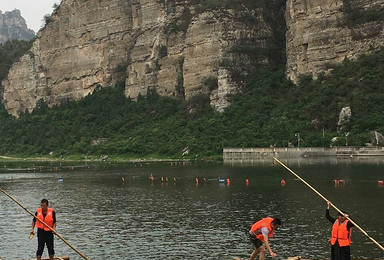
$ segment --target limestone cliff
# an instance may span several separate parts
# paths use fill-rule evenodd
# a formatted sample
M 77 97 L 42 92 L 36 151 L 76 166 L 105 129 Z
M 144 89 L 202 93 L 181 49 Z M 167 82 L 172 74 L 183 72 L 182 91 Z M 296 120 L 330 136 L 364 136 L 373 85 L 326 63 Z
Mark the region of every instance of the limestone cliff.
M 0 43 L 3 43 L 9 40 L 15 40 L 13 39 L 22 40 L 29 40 L 36 36 L 33 30 L 28 29 L 25 19 L 21 15 L 20 10 L 16 9 L 10 12 L 5 12 L 4 14 L 0 10 Z
M 9 113 L 16 116 L 21 111 L 31 111 L 40 99 L 51 105 L 81 98 L 94 91 L 97 85 L 109 86 L 118 81 L 125 81 L 125 95 L 133 99 L 153 93 L 187 100 L 198 95 L 208 97 L 215 110 L 221 111 L 228 105 L 231 94 L 238 93 L 248 75 L 259 69 L 275 64 L 284 65 L 283 55 L 286 51 L 287 76 L 296 83 L 299 74 L 311 74 L 315 79 L 321 72 L 327 72 L 327 63 L 339 63 L 346 58 L 354 58 L 384 46 L 384 0 L 288 0 L 284 2 L 280 0 L 244 0 L 239 4 L 235 1 L 169 0 L 64 0 L 47 20 L 47 24 L 38 34 L 32 48 L 11 69 L 7 79 L 2 82 L 4 104 Z M 279 5 L 286 7 L 285 19 L 278 13 L 272 13 Z M 286 42 L 283 33 L 287 25 Z M 285 51 L 279 44 L 286 44 Z
M 9 113 L 16 115 L 21 111 L 32 110 L 38 100 L 42 99 L 50 105 L 81 98 L 93 91 L 97 85 L 108 86 L 123 78 L 126 70 L 126 95 L 134 99 L 141 95 L 146 95 L 150 92 L 187 99 L 197 94 L 209 95 L 212 105 L 219 111 L 228 105 L 227 96 L 238 91 L 243 79 L 249 72 L 269 64 L 271 59 L 265 49 L 269 40 L 273 37 L 273 30 L 263 17 L 264 6 L 260 4 L 243 5 L 225 8 L 213 8 L 209 11 L 205 11 L 199 1 L 159 0 L 86 0 L 63 0 L 61 4 L 54 12 L 43 29 L 39 32 L 31 50 L 10 70 L 7 80 L 2 82 L 4 104 Z
M 114 0 L 103 1 L 95 0 L 82 1 L 78 0 L 64 0 L 61 4 L 46 21 L 47 23 L 44 28 L 40 30 L 32 47 L 28 53 L 22 57 L 20 61 L 14 64 L 9 73 L 7 79 L 3 81 L 3 95 L 4 105 L 10 114 L 16 115 L 21 111 L 31 111 L 35 106 L 37 101 L 42 99 L 49 105 L 59 104 L 64 101 L 82 98 L 93 91 L 98 84 L 107 86 L 113 82 L 113 72 L 118 65 L 127 61 L 127 47 L 132 40 L 131 35 L 131 6 L 128 1 Z
M 384 46 L 384 29 L 383 25 L 384 11 L 384 0 L 288 0 L 286 11 L 287 32 L 286 37 L 287 65 L 286 74 L 292 81 L 296 82 L 300 74 L 310 74 L 316 79 L 320 73 L 327 72 L 327 63 L 340 63 L 346 58 L 351 59 L 355 58 L 362 54 L 377 50 Z

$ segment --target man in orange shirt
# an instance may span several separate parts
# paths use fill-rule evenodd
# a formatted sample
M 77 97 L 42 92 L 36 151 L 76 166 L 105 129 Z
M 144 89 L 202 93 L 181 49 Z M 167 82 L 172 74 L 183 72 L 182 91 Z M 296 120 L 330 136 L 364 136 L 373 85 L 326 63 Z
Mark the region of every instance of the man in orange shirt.
M 43 224 L 40 220 L 41 220 L 54 230 L 56 230 L 56 215 L 52 208 L 48 208 L 48 200 L 44 198 L 41 202 L 40 208 L 37 209 L 35 216 L 32 222 L 31 237 L 34 235 L 34 228 L 37 227 L 38 247 L 36 254 L 37 260 L 41 260 L 42 254 L 43 253 L 45 244 L 47 245 L 50 260 L 54 260 L 54 241 L 53 232 Z
M 254 250 L 250 256 L 250 260 L 254 260 L 258 253 L 260 260 L 265 260 L 265 256 L 266 252 L 265 248 L 266 247 L 272 257 L 278 256 L 272 250 L 269 244 L 268 239 L 274 235 L 274 231 L 278 229 L 281 225 L 281 220 L 277 218 L 272 218 L 268 217 L 260 220 L 253 224 L 249 232 L 249 236 L 254 246 Z M 265 247 L 264 246 L 265 243 Z

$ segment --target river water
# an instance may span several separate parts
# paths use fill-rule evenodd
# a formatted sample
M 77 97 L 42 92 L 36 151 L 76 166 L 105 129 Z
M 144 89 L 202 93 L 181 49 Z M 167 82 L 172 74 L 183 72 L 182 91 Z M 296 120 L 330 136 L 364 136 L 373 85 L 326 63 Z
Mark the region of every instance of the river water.
M 120 164 L 116 163 L 92 164 L 60 165 L 56 163 L 0 163 L 0 188 L 6 191 L 27 208 L 34 212 L 44 197 L 56 211 L 58 224 L 57 231 L 71 244 L 91 259 L 230 259 L 234 256 L 248 257 L 252 249 L 247 233 L 251 225 L 260 218 L 268 216 L 280 217 L 283 223 L 270 244 L 280 260 L 295 256 L 312 259 L 328 259 L 330 250 L 329 241 L 331 225 L 325 218 L 326 202 L 284 168 L 269 161 L 251 164 L 195 163 L 142 163 Z M 383 162 L 325 161 L 304 161 L 286 161 L 287 165 L 338 207 L 348 212 L 352 219 L 382 245 L 384 241 L 384 188 L 379 185 L 378 180 L 384 180 Z M 0 192 L 0 257 L 4 260 L 34 258 L 37 247 L 37 238 L 28 239 L 32 217 L 20 207 Z M 358 230 L 354 227 L 351 250 L 353 259 L 384 259 L 384 253 Z M 71 260 L 82 258 L 55 236 L 56 255 L 69 255 Z M 219 177 L 230 179 L 230 185 L 218 183 Z M 334 179 L 343 179 L 346 183 L 335 186 Z M 148 179 L 151 174 L 156 178 L 153 183 Z M 284 187 L 280 183 L 283 178 L 287 182 Z M 336 210 L 331 210 L 331 215 L 336 217 Z M 48 254 L 45 248 L 44 256 Z

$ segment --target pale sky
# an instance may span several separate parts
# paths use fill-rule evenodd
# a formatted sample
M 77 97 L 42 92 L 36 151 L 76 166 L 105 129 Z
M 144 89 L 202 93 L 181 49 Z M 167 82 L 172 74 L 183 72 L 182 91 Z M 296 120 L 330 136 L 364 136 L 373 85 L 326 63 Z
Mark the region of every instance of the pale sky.
M 52 6 L 56 3 L 56 4 L 60 4 L 61 0 L 0 0 L 0 9 L 3 14 L 7 11 L 11 11 L 18 8 L 21 12 L 21 14 L 26 21 L 28 27 L 36 32 L 42 27 L 43 23 L 42 21 L 45 14 L 51 14 L 53 10 Z

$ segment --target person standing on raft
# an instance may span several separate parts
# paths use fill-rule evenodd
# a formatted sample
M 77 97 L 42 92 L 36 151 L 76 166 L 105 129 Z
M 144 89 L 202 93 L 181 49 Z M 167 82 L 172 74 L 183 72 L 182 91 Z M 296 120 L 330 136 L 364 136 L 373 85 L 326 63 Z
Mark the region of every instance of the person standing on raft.
M 253 224 L 249 232 L 250 239 L 254 246 L 254 249 L 250 256 L 250 260 L 254 260 L 259 253 L 259 260 L 265 260 L 266 252 L 265 247 L 266 247 L 272 257 L 278 256 L 272 250 L 269 244 L 268 239 L 274 235 L 274 231 L 278 229 L 281 225 L 281 220 L 277 218 L 272 218 L 268 217 L 260 220 Z
M 32 223 L 31 232 L 30 231 L 31 237 L 34 235 L 34 228 L 37 227 L 38 247 L 36 254 L 37 260 L 41 260 L 41 259 L 45 244 L 47 245 L 49 257 L 50 260 L 54 260 L 54 236 L 52 231 L 41 223 L 43 222 L 38 221 L 41 220 L 54 230 L 56 230 L 56 215 L 53 209 L 48 207 L 48 200 L 44 198 L 41 202 L 40 206 L 37 210 L 33 219 Z
M 350 253 L 351 235 L 353 224 L 351 221 L 347 220 L 348 214 L 341 214 L 339 211 L 337 219 L 332 218 L 329 214 L 330 207 L 331 203 L 328 201 L 327 203 L 326 218 L 333 224 L 332 229 L 332 236 L 330 240 L 331 244 L 331 260 L 350 260 L 351 258 Z

